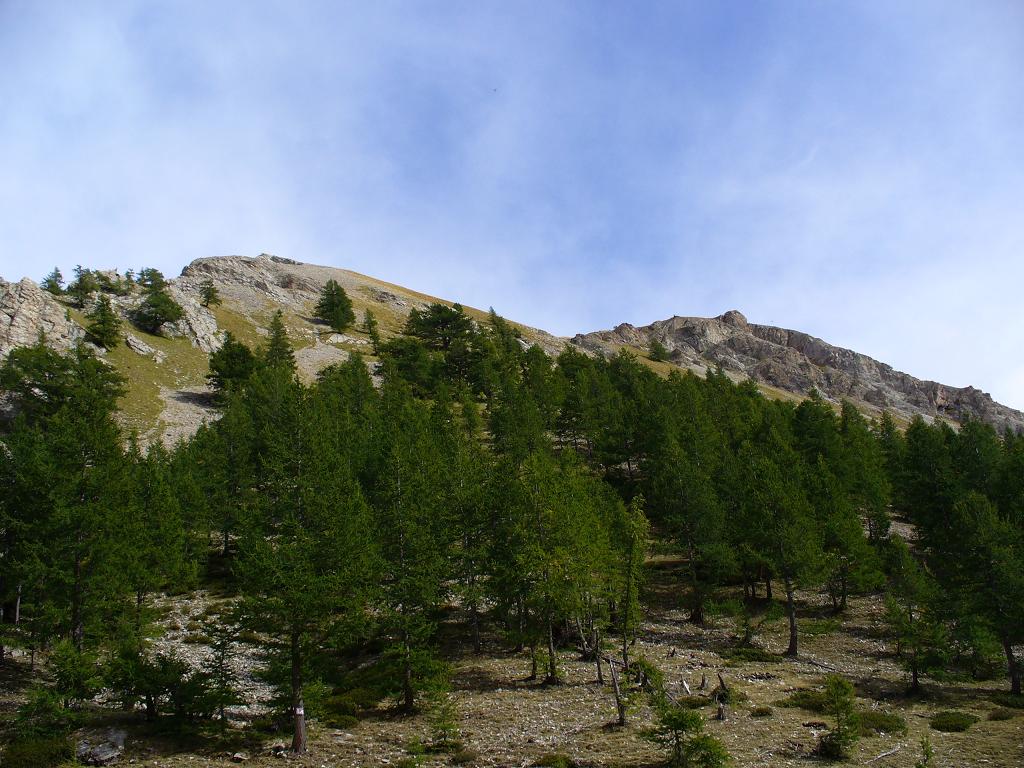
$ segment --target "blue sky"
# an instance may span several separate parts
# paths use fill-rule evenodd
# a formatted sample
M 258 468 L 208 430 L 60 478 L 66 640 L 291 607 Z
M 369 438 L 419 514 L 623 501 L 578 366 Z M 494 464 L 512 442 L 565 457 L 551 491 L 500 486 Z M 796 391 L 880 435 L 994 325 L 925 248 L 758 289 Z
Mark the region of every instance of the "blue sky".
M 443 2 L 156 2 L 0 0 L 0 275 L 42 277 L 52 266 L 159 267 L 171 275 L 198 256 L 270 252 L 304 261 L 347 267 L 564 334 L 681 315 L 714 315 L 736 307 L 754 321 L 796 328 L 874 356 L 920 377 L 982 388 L 1008 404 L 1024 408 L 1024 79 L 1024 4 L 1017 2 Z

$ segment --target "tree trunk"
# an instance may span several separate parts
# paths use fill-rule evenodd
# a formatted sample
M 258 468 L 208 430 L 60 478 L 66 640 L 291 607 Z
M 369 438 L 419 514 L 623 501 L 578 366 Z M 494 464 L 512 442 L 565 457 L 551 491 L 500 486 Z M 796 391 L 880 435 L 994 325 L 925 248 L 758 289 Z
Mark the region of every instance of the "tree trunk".
M 910 689 L 911 692 L 916 693 L 920 691 L 919 673 L 918 664 L 918 657 L 916 648 L 912 651 L 910 662 L 912 678 Z
M 608 658 L 608 664 L 612 678 L 613 688 L 618 717 L 617 721 L 620 726 L 626 726 L 626 707 L 621 695 L 617 673 L 613 661 Z M 601 657 L 599 653 L 599 664 Z
M 403 708 L 406 713 L 410 713 L 414 710 L 415 704 L 415 695 L 413 687 L 412 674 L 412 662 L 411 651 L 407 638 L 404 642 L 404 658 L 403 681 Z
M 593 645 L 597 666 L 597 682 L 603 685 L 604 681 L 602 667 L 602 656 L 600 636 L 599 632 L 595 627 L 593 635 Z
M 305 753 L 307 748 L 307 739 L 306 722 L 304 709 L 300 639 L 300 635 L 297 631 L 293 631 L 291 637 L 291 682 L 293 721 L 294 732 L 293 730 L 292 752 L 299 754 Z
M 766 577 L 765 580 L 766 597 L 770 602 L 773 598 L 772 585 L 772 581 L 770 577 Z
M 798 636 L 793 584 L 787 576 L 784 580 L 787 602 L 787 612 L 789 624 L 789 644 L 785 655 L 790 656 L 796 656 L 798 653 Z
M 82 604 L 82 563 L 80 554 L 76 550 L 74 562 L 74 578 L 72 608 L 72 641 L 76 651 L 82 652 L 84 639 L 84 624 Z
M 476 600 L 471 603 L 471 614 L 473 635 L 474 651 L 476 654 L 480 654 L 482 650 L 482 645 L 479 610 Z
M 538 675 L 538 656 L 536 642 L 532 642 L 530 646 L 531 666 L 531 671 L 528 680 L 536 680 Z
M 1002 642 L 1007 659 L 1008 669 L 1011 685 L 1011 693 L 1017 695 L 1021 695 L 1021 674 L 1020 667 L 1014 654 L 1013 646 L 1008 637 L 1003 637 Z
M 549 614 L 547 625 L 548 670 L 545 682 L 553 684 L 558 682 L 557 667 L 557 660 L 554 640 L 553 625 Z

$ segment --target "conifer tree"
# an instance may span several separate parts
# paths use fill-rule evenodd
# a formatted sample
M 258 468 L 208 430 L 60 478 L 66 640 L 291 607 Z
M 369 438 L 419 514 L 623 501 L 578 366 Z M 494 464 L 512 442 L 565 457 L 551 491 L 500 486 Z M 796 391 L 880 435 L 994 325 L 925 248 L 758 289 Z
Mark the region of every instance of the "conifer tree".
M 88 316 L 89 322 L 87 326 L 87 331 L 91 339 L 97 344 L 109 350 L 113 348 L 119 343 L 121 324 L 121 319 L 113 308 L 107 296 L 101 295 L 97 301 L 95 306 Z
M 268 339 L 262 351 L 262 360 L 265 365 L 271 367 L 279 367 L 294 373 L 296 366 L 293 348 L 288 336 L 284 323 L 282 310 L 277 310 L 272 318 L 268 329 L 269 333 Z
M 381 343 L 379 324 L 373 312 L 368 308 L 364 311 L 363 326 L 363 330 L 371 340 L 371 347 L 374 354 L 379 354 Z
M 200 287 L 201 305 L 206 308 L 219 305 L 223 302 L 222 301 L 219 292 L 212 280 L 207 279 Z
M 670 355 L 669 351 L 661 341 L 657 339 L 652 339 L 648 347 L 650 359 L 657 362 L 666 361 L 669 359 Z
M 221 347 L 209 355 L 210 373 L 206 376 L 207 380 L 217 393 L 219 399 L 224 400 L 228 392 L 238 389 L 250 378 L 257 365 L 257 359 L 248 346 L 236 339 L 228 330 Z
M 315 312 L 316 318 L 329 326 L 336 332 L 340 333 L 345 330 L 355 321 L 355 317 L 351 301 L 342 287 L 335 280 L 329 279 L 322 291 Z
M 441 595 L 441 585 L 449 574 L 448 551 L 450 531 L 443 501 L 445 492 L 441 463 L 432 439 L 429 416 L 424 407 L 413 400 L 410 391 L 399 381 L 387 381 L 383 395 L 384 450 L 374 492 L 376 515 L 376 539 L 379 544 L 382 569 L 380 584 L 380 604 L 382 628 L 388 640 L 388 654 L 397 664 L 400 674 L 400 703 L 405 712 L 414 710 L 418 693 L 429 685 L 437 669 L 433 652 L 435 614 Z
M 888 557 L 889 584 L 886 602 L 886 617 L 887 623 L 897 642 L 897 652 L 902 658 L 911 675 L 910 692 L 917 693 L 920 689 L 920 674 L 928 669 L 944 643 L 942 626 L 935 613 L 935 606 L 938 596 L 938 587 L 922 565 L 916 559 L 903 539 L 895 536 L 890 543 Z
M 75 304 L 80 308 L 84 308 L 92 294 L 99 290 L 99 285 L 92 271 L 77 264 L 75 268 L 75 280 L 67 287 L 67 294 L 72 297 Z
M 372 556 L 365 533 L 369 526 L 369 511 L 345 460 L 325 438 L 320 422 L 327 416 L 284 366 L 270 366 L 255 378 L 249 393 L 255 404 L 255 431 L 259 448 L 261 491 L 244 521 L 237 569 L 243 596 L 241 609 L 247 623 L 275 638 L 269 650 L 279 656 L 288 674 L 284 684 L 293 724 L 292 751 L 304 753 L 307 743 L 304 691 L 309 660 L 321 652 L 324 640 L 344 619 L 357 622 L 363 613 L 362 600 L 366 586 L 374 581 L 369 569 Z
M 747 488 L 745 494 L 746 518 L 755 537 L 753 545 L 767 560 L 776 574 L 782 579 L 786 594 L 786 608 L 789 625 L 789 644 L 785 654 L 795 656 L 798 652 L 798 633 L 795 603 L 795 590 L 798 584 L 814 581 L 819 574 L 821 551 L 818 529 L 801 483 L 799 464 L 779 433 L 772 426 L 765 447 L 748 452 L 744 458 L 748 468 Z
M 58 267 L 55 267 L 42 281 L 41 286 L 44 290 L 56 296 L 64 295 L 64 281 L 62 273 Z
M 184 310 L 170 295 L 167 290 L 167 283 L 160 271 L 153 268 L 146 268 L 141 270 L 137 279 L 138 284 L 143 287 L 144 299 L 134 312 L 134 321 L 139 328 L 151 334 L 159 334 L 162 324 L 178 322 L 184 315 Z

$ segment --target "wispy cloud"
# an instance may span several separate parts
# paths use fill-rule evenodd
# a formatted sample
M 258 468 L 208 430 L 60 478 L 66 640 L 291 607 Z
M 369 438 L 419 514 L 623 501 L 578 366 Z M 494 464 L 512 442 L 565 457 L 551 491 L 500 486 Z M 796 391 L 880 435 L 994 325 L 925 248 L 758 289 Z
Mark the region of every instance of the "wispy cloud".
M 0 273 L 39 277 L 54 265 L 158 266 L 172 273 L 197 256 L 264 251 L 356 269 L 565 333 L 680 314 L 715 314 L 737 306 L 753 320 L 796 327 L 878 357 L 916 375 L 985 388 L 1004 401 L 1024 408 L 1017 360 L 1024 336 L 1016 295 L 1024 277 L 1024 134 L 1018 75 L 1024 63 L 1024 13 L 1018 3 L 940 4 L 805 4 L 283 3 L 6 2 L 0 4 L 0 170 Z

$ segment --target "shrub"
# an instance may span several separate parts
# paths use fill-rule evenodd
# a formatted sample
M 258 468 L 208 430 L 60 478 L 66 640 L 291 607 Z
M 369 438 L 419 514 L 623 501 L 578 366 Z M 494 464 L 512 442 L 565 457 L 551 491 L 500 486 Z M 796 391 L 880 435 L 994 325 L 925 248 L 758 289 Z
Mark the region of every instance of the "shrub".
M 930 721 L 930 725 L 933 729 L 944 732 L 961 732 L 965 731 L 972 725 L 977 722 L 979 718 L 971 714 L 958 711 L 945 711 L 935 714 Z
M 51 768 L 71 759 L 75 756 L 72 743 L 67 736 L 35 736 L 37 737 L 21 738 L 7 746 L 3 753 L 2 765 L 6 768 Z
M 860 732 L 862 736 L 871 736 L 882 733 L 887 734 L 902 735 L 907 733 L 907 723 L 903 717 L 894 713 L 877 710 L 864 710 L 859 713 L 860 723 Z
M 762 718 L 771 717 L 774 712 L 773 708 L 769 706 L 758 706 L 753 708 L 750 713 L 750 716 L 756 718 Z
M 73 706 L 90 699 L 102 688 L 102 680 L 96 657 L 86 652 L 77 651 L 69 641 L 61 641 L 54 648 L 50 655 L 50 664 L 54 680 L 54 688 L 61 696 L 66 706 Z
M 238 642 L 255 645 L 260 643 L 261 641 L 260 635 L 256 632 L 252 630 L 243 630 L 237 634 L 237 638 Z
M 465 765 L 474 763 L 480 758 L 479 753 L 470 748 L 463 747 L 454 753 L 451 757 L 450 762 L 455 765 Z
M 18 708 L 15 722 L 17 733 L 22 736 L 44 736 L 67 732 L 73 729 L 76 723 L 76 713 L 65 707 L 59 694 L 46 688 L 38 687 L 29 691 L 28 700 Z
M 820 738 L 818 748 L 819 754 L 827 759 L 842 759 L 848 756 L 850 748 L 860 736 L 860 720 L 854 709 L 854 690 L 851 683 L 838 675 L 828 675 L 825 680 L 824 698 L 825 702 L 825 712 L 836 719 L 836 727 Z
M 704 719 L 698 711 L 678 706 L 664 705 L 657 708 L 657 726 L 644 734 L 646 738 L 670 750 L 668 764 L 672 766 L 702 766 L 702 768 L 717 768 L 729 764 L 730 758 L 721 742 L 714 737 L 703 733 Z
M 998 708 L 991 711 L 988 716 L 988 720 L 993 721 L 1003 721 L 1011 719 L 1019 715 L 1020 713 L 1013 709 L 1009 708 Z
M 995 703 L 1003 707 L 1015 709 L 1024 709 L 1024 695 L 1017 695 L 1005 693 L 991 695 L 990 699 Z

